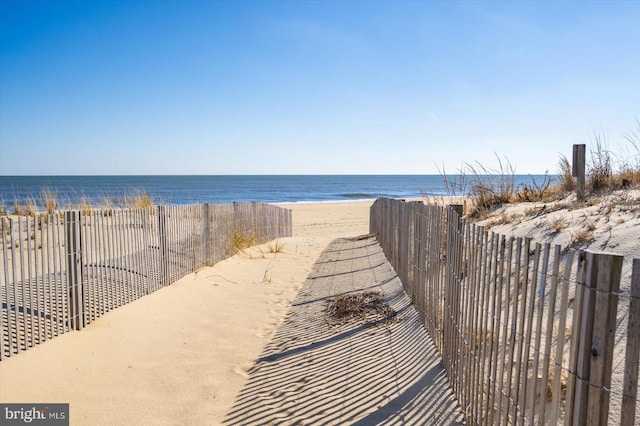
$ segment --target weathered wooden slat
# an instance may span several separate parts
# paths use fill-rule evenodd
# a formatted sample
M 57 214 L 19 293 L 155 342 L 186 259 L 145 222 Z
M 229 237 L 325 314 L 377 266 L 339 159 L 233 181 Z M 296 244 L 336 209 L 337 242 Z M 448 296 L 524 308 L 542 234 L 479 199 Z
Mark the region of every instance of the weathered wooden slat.
M 488 423 L 493 425 L 496 413 L 495 398 L 499 390 L 497 383 L 497 365 L 499 361 L 498 354 L 500 338 L 500 323 L 502 311 L 502 288 L 504 281 L 505 235 L 498 235 L 498 245 L 497 256 L 495 260 L 494 275 L 492 282 L 492 312 L 491 329 L 488 362 L 489 360 L 489 371 L 490 375 L 489 379 L 488 408 Z
M 532 369 L 530 390 L 528 391 L 529 401 L 528 399 L 529 418 L 530 422 L 535 422 L 537 410 L 536 411 L 537 396 L 540 395 L 541 403 L 543 399 L 543 393 L 540 382 L 538 379 L 538 374 L 540 359 L 543 354 L 540 352 L 542 335 L 545 332 L 542 327 L 543 321 L 545 301 L 545 296 L 547 281 L 547 273 L 549 264 L 550 250 L 550 243 L 545 243 L 543 250 L 543 257 L 539 279 L 535 318 L 536 319 L 535 330 L 535 334 L 534 353 Z
M 498 346 L 502 349 L 502 353 L 498 358 L 500 363 L 499 365 L 500 369 L 497 377 L 499 381 L 498 407 L 497 411 L 498 419 L 498 424 L 508 424 L 508 401 L 504 400 L 509 397 L 510 387 L 510 373 L 505 379 L 505 369 L 511 370 L 511 357 L 509 349 L 512 347 L 511 335 L 509 327 L 510 314 L 512 311 L 510 300 L 510 296 L 512 288 L 512 266 L 514 238 L 507 238 L 506 257 L 502 263 L 506 263 L 506 270 L 500 279 L 506 281 L 506 285 L 501 284 L 504 288 L 504 293 L 503 297 L 504 305 L 504 316 L 502 332 L 502 345 Z
M 597 268 L 595 300 L 594 305 L 594 320 L 590 348 L 590 358 L 589 377 L 590 385 L 588 391 L 588 409 L 587 420 L 588 424 L 606 424 L 608 420 L 612 365 L 613 361 L 617 311 L 623 260 L 622 256 L 605 253 L 593 254 Z
M 578 258 L 574 305 L 572 321 L 572 330 L 570 356 L 568 368 L 570 373 L 568 382 L 567 393 L 567 405 L 568 409 L 565 415 L 565 425 L 579 424 L 579 420 L 576 415 L 577 407 L 575 401 L 576 389 L 578 385 L 576 376 L 578 367 L 578 355 L 581 343 L 580 339 L 581 335 L 583 310 L 584 310 L 584 302 L 585 284 L 587 269 L 587 263 L 586 254 L 583 250 L 578 253 Z
M 7 241 L 6 235 L 8 231 L 7 219 L 3 217 L 0 220 L 0 226 L 2 234 L 0 237 L 0 241 L 2 245 L 2 260 L 4 284 L 5 288 L 3 294 L 1 288 L 0 291 L 0 312 L 1 332 L 0 337 L 2 341 L 0 344 L 0 360 L 6 359 L 4 358 L 13 355 L 13 320 L 10 307 L 12 302 L 10 290 L 9 269 Z M 7 326 L 4 329 L 4 322 L 2 316 L 6 315 Z M 7 334 L 7 347 L 4 346 L 4 335 Z M 2 307 L 6 304 L 6 310 Z
M 529 378 L 529 363 L 531 344 L 531 340 L 533 336 L 533 330 L 534 310 L 536 298 L 536 288 L 540 258 L 541 244 L 536 242 L 533 258 L 533 265 L 531 268 L 531 278 L 528 288 L 528 299 L 525 328 L 523 336 L 524 355 L 520 360 L 522 370 L 521 383 L 521 398 L 519 402 L 521 411 L 520 424 L 524 424 L 526 418 L 530 424 L 532 420 L 530 417 L 533 407 L 528 406 L 528 400 L 527 396 L 530 392 L 531 382 Z
M 625 354 L 625 368 L 624 373 L 623 396 L 621 411 L 621 426 L 632 426 L 635 424 L 636 410 L 636 403 L 638 395 L 638 370 L 640 358 L 640 259 L 634 259 L 632 266 L 632 275 L 630 289 L 630 298 L 629 313 L 627 333 L 627 344 Z
M 547 321 L 545 329 L 545 339 L 544 348 L 542 352 L 543 364 L 541 374 L 541 379 L 539 383 L 540 402 L 538 418 L 541 425 L 545 423 L 547 385 L 549 380 L 549 368 L 552 348 L 551 348 L 553 333 L 553 328 L 555 314 L 556 296 L 560 263 L 561 247 L 555 244 L 554 250 L 551 279 L 549 290 L 548 300 Z M 551 392 L 555 392 L 553 388 Z
M 561 289 L 558 330 L 555 357 L 556 363 L 554 367 L 554 379 L 551 411 L 549 419 L 550 424 L 559 424 L 560 419 L 559 416 L 560 401 L 562 385 L 562 367 L 564 352 L 566 323 L 568 311 L 568 300 L 571 272 L 573 265 L 575 251 L 570 250 L 567 256 L 564 273 L 561 283 Z
M 510 342 L 509 346 L 510 348 L 507 364 L 507 375 L 508 398 L 505 416 L 506 424 L 514 424 L 516 417 L 517 395 L 517 388 L 518 384 L 517 379 L 514 387 L 513 378 L 513 372 L 518 361 L 516 358 L 518 355 L 516 349 L 516 342 L 522 340 L 518 338 L 518 315 L 521 310 L 518 309 L 522 295 L 526 292 L 521 292 L 521 287 L 519 282 L 521 269 L 522 251 L 522 238 L 516 238 L 516 253 L 512 285 L 513 289 L 513 305 L 511 317 Z M 515 377 L 518 378 L 520 374 L 516 374 Z

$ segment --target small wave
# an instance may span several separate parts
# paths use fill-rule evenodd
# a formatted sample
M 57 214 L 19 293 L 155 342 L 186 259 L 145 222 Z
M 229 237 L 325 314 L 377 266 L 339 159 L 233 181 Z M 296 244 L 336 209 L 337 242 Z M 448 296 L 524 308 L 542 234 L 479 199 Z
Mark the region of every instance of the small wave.
M 377 198 L 377 196 L 373 194 L 367 193 L 343 193 L 341 194 L 336 194 L 340 197 L 352 199 L 373 199 Z

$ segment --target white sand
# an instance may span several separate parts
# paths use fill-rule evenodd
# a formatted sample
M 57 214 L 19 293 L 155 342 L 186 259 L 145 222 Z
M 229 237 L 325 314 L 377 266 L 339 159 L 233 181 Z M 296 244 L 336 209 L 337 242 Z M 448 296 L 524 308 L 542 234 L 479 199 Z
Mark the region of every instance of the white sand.
M 510 236 L 522 237 L 527 236 L 536 242 L 558 244 L 564 248 L 568 247 L 584 249 L 595 252 L 606 252 L 624 256 L 621 280 L 621 289 L 624 294 L 629 294 L 633 258 L 640 258 L 640 190 L 619 191 L 598 197 L 590 197 L 584 206 L 576 206 L 574 195 L 558 202 L 546 203 L 538 202 L 507 205 L 495 212 L 487 219 L 479 223 L 490 227 L 491 231 Z M 617 325 L 613 364 L 611 394 L 609 410 L 610 418 L 609 424 L 617 424 L 620 415 L 624 375 L 624 359 L 626 347 L 629 311 L 629 297 L 622 296 L 618 304 Z M 640 425 L 640 410 L 636 411 L 636 423 Z
M 282 253 L 271 253 L 267 245 L 252 249 L 190 275 L 170 286 L 109 313 L 97 320 L 81 332 L 71 332 L 0 362 L 0 402 L 70 402 L 71 424 L 123 425 L 130 424 L 219 424 L 246 381 L 246 373 L 274 333 L 321 252 L 334 238 L 368 233 L 369 202 L 335 203 L 289 204 L 284 207 L 293 209 L 294 237 L 282 239 Z

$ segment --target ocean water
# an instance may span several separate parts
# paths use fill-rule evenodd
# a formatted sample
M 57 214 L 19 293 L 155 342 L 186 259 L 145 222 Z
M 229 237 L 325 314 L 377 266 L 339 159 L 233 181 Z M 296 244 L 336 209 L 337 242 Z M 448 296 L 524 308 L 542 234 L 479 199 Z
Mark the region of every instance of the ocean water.
M 79 203 L 84 200 L 94 205 L 101 205 L 106 199 L 119 206 L 126 198 L 144 191 L 157 204 L 194 204 L 211 203 L 220 204 L 253 201 L 269 203 L 290 202 L 319 202 L 375 199 L 379 197 L 398 198 L 422 197 L 424 193 L 433 196 L 448 195 L 441 175 L 225 175 L 181 176 L 0 176 L 0 203 L 10 210 L 16 201 L 23 203 L 29 200 L 35 201 L 41 208 L 43 204 L 42 195 L 46 190 L 53 192 L 62 207 Z M 516 185 L 542 181 L 544 176 L 516 175 L 515 179 Z

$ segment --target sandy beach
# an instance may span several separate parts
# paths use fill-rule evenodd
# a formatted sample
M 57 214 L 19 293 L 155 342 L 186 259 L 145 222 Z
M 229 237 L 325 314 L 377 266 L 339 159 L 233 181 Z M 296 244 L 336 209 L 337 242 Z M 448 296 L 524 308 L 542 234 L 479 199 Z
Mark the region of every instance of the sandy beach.
M 344 203 L 295 203 L 282 206 L 293 209 L 294 237 L 280 240 L 282 248 L 275 254 L 268 244 L 251 248 L 211 267 L 204 268 L 155 293 L 108 313 L 80 332 L 70 332 L 0 363 L 0 402 L 70 402 L 71 424 L 220 424 L 247 380 L 247 373 L 281 322 L 319 255 L 334 238 L 368 234 L 369 201 Z
M 303 203 L 281 204 L 293 212 L 294 236 L 274 243 L 253 247 L 213 266 L 204 268 L 167 287 L 105 315 L 80 332 L 70 332 L 0 363 L 0 402 L 70 402 L 72 424 L 221 424 L 250 378 L 249 372 L 280 326 L 318 258 L 333 240 L 369 234 L 369 201 L 338 203 Z M 640 253 L 637 231 L 640 221 L 637 210 L 639 193 L 627 192 L 624 199 L 619 196 L 574 209 L 562 200 L 556 203 L 524 203 L 506 206 L 480 223 L 508 236 L 529 236 L 538 241 L 619 253 L 625 255 L 622 288 L 628 290 L 630 259 Z M 628 305 L 621 303 L 619 317 L 620 332 L 626 326 Z M 576 236 L 582 231 L 591 231 L 591 242 L 576 241 Z M 614 384 L 618 386 L 622 365 L 614 362 Z M 618 393 L 614 392 L 611 409 L 618 410 Z M 616 346 L 617 356 L 624 350 L 623 339 Z

